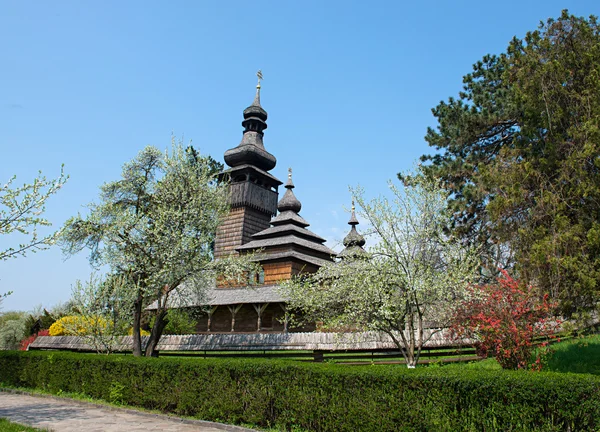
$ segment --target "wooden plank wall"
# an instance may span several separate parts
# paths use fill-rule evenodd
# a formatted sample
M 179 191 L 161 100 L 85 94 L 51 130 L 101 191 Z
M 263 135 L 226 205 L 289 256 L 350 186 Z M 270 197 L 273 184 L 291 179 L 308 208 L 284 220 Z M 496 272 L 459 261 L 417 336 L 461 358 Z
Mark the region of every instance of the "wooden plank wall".
M 268 214 L 246 207 L 233 208 L 218 229 L 215 242 L 215 257 L 217 258 L 232 254 L 236 254 L 235 248 L 250 241 L 252 235 L 269 227 L 271 218 Z
M 287 280 L 291 278 L 292 274 L 292 269 L 293 265 L 290 261 L 285 262 L 267 263 L 263 264 L 264 274 L 264 282 L 266 285 L 275 284 L 282 280 Z

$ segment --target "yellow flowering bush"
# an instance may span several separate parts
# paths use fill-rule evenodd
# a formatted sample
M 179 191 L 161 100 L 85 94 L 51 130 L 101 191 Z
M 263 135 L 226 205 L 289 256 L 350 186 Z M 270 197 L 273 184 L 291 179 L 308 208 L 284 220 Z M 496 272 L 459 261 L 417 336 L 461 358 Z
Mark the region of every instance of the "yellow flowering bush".
M 65 316 L 53 323 L 50 327 L 49 332 L 50 336 L 83 336 L 101 333 L 109 330 L 112 323 L 102 317 L 94 316 Z
M 140 329 L 140 335 L 143 336 L 150 336 L 150 332 L 142 329 Z M 133 328 L 130 328 L 128 332 L 128 335 L 131 336 L 133 335 Z

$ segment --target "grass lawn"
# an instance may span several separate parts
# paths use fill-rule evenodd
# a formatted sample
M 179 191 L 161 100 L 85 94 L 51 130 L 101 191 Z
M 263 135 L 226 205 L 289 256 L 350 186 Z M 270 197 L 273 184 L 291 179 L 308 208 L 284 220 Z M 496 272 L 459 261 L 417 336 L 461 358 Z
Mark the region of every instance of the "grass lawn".
M 550 372 L 573 373 L 585 373 L 589 374 L 600 375 L 600 335 L 592 335 L 590 336 L 573 338 L 566 341 L 560 342 L 551 345 L 552 353 L 548 358 L 543 368 L 543 371 Z M 444 368 L 462 368 L 475 369 L 500 370 L 501 368 L 498 362 L 493 358 L 489 358 L 481 361 L 443 365 Z M 437 367 L 441 365 L 433 364 L 425 367 Z
M 39 429 L 21 425 L 16 423 L 11 422 L 4 418 L 0 418 L 0 432 L 32 432 L 43 431 L 47 429 Z
M 551 346 L 554 351 L 544 368 L 544 371 L 582 373 L 587 373 L 596 375 L 600 375 L 600 335 L 586 336 L 588 337 L 576 338 L 555 344 Z

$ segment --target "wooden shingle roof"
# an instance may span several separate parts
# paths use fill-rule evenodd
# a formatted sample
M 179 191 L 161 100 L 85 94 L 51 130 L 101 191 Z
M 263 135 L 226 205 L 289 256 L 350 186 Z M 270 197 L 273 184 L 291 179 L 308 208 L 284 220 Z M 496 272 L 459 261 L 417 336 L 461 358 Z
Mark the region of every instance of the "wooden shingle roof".
M 287 301 L 278 291 L 278 285 L 272 285 L 252 286 L 233 288 L 216 288 L 214 282 L 212 287 L 207 290 L 205 295 L 201 297 L 197 295 L 190 295 L 189 291 L 189 287 L 183 286 L 180 289 L 172 291 L 167 302 L 167 307 L 175 307 L 180 308 L 191 307 L 214 306 L 238 304 L 267 303 L 276 303 Z M 156 310 L 156 301 L 146 308 L 148 310 Z
M 259 252 L 261 262 L 275 259 L 292 258 L 298 261 L 312 264 L 320 267 L 333 260 L 336 255 L 334 251 L 323 244 L 326 240 L 307 229 L 308 223 L 298 214 L 302 205 L 293 192 L 294 187 L 290 168 L 287 182 L 285 186 L 286 192 L 278 204 L 279 215 L 270 222 L 272 226 L 253 235 L 252 240 L 236 248 L 240 252 Z

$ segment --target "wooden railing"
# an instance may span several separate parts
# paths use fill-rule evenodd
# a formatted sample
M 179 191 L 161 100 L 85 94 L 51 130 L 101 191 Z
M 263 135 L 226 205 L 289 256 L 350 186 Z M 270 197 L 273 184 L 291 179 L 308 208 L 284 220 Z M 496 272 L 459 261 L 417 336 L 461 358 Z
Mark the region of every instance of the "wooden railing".
M 226 358 L 230 357 L 249 358 L 257 357 L 270 358 L 284 358 L 308 361 L 331 361 L 343 363 L 363 364 L 367 362 L 379 363 L 402 362 L 403 358 L 399 350 L 390 337 L 384 334 L 372 332 L 356 333 L 313 333 L 255 333 L 241 334 L 237 333 L 203 334 L 162 337 L 157 348 L 161 356 L 186 356 L 203 358 L 214 357 Z M 420 357 L 423 363 L 439 361 L 465 361 L 477 359 L 475 351 L 466 341 L 459 343 L 450 339 L 443 331 L 434 334 L 424 347 Z M 40 336 L 28 348 L 32 350 L 63 350 L 85 352 L 93 352 L 93 347 L 85 337 L 73 336 Z M 113 352 L 131 352 L 132 336 L 116 338 Z

